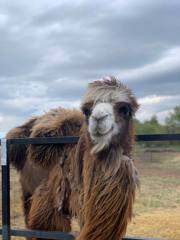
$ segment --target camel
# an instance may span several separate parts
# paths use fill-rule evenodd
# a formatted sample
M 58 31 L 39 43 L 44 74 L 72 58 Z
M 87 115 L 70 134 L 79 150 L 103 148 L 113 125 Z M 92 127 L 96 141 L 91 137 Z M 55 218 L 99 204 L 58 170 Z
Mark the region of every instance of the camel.
M 11 162 L 20 173 L 20 180 L 22 188 L 22 199 L 26 224 L 28 228 L 42 230 L 71 232 L 71 219 L 76 218 L 80 226 L 80 232 L 76 239 L 81 240 L 120 240 L 125 235 L 128 224 L 132 217 L 133 211 L 133 206 L 136 190 L 139 185 L 139 180 L 138 173 L 135 166 L 132 153 L 134 140 L 133 121 L 133 117 L 138 108 L 138 104 L 136 99 L 131 90 L 114 77 L 110 77 L 102 80 L 98 80 L 89 84 L 86 92 L 81 102 L 81 111 L 61 108 L 54 109 L 39 117 L 35 117 L 31 119 L 24 124 L 11 130 L 7 135 L 8 139 L 13 138 L 79 136 L 78 144 L 70 144 L 60 145 L 56 144 L 50 145 L 12 145 L 10 149 L 10 158 Z

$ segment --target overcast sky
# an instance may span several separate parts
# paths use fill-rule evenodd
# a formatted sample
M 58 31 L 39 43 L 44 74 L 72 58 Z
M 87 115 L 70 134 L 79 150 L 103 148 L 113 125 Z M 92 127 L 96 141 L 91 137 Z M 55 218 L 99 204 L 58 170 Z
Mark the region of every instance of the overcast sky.
M 31 116 L 40 114 L 49 109 L 56 106 L 78 107 L 81 98 L 88 82 L 110 75 L 114 75 L 118 77 L 133 90 L 142 106 L 136 116 L 142 121 L 149 118 L 156 113 L 162 123 L 168 112 L 180 103 L 180 0 L 127 0 L 77 1 L 33 0 L 29 1 L 21 0 L 0 0 L 0 128 L 1 135 L 12 127 L 21 123 Z

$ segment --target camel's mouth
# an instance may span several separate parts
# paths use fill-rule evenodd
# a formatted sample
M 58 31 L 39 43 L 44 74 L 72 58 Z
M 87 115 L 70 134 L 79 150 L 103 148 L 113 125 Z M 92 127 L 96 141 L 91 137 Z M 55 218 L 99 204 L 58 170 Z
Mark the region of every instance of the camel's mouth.
M 94 132 L 93 135 L 93 136 L 98 138 L 103 137 L 108 135 L 112 132 L 114 127 L 112 125 L 111 128 L 105 131 L 100 131 L 99 129 Z

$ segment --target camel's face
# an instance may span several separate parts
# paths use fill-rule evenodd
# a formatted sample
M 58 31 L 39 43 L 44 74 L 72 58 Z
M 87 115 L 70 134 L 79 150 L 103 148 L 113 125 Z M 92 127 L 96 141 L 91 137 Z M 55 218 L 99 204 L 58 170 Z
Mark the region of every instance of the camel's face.
M 103 102 L 99 102 L 94 105 L 94 106 L 89 104 L 88 109 L 87 106 L 83 109 L 87 119 L 88 125 L 88 131 L 92 140 L 94 144 L 93 152 L 99 152 L 109 145 L 110 144 L 113 137 L 117 135 L 120 136 L 123 131 L 124 128 L 127 120 L 131 117 L 131 109 L 129 104 L 124 102 L 114 103 Z
M 127 129 L 127 124 L 129 120 L 138 108 L 138 105 L 135 98 L 130 90 L 116 79 L 112 77 L 110 79 L 106 79 L 102 81 L 96 81 L 90 84 L 84 97 L 81 108 L 86 117 L 88 126 L 88 130 L 91 139 L 93 143 L 93 147 L 92 152 L 96 153 L 99 152 L 105 148 L 108 147 L 111 142 L 115 142 L 112 140 L 118 139 L 124 136 L 125 132 Z
M 108 134 L 112 135 L 112 132 L 116 132 L 118 129 L 118 127 L 116 123 L 115 122 L 114 114 L 112 105 L 108 103 L 98 103 L 93 109 L 89 119 L 89 124 L 88 129 L 92 139 L 96 140 L 100 137 L 110 135 Z

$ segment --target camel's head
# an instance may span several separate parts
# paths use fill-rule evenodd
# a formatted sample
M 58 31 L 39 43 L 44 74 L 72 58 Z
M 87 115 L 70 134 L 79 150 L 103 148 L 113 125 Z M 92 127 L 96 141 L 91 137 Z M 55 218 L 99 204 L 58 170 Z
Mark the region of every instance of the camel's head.
M 90 83 L 82 102 L 81 108 L 83 112 L 86 117 L 87 126 L 89 134 L 93 144 L 92 152 L 97 153 L 108 147 L 115 139 L 120 141 L 120 138 L 123 138 L 128 130 L 128 125 L 137 109 L 138 109 L 138 105 L 136 100 L 131 91 L 114 77 L 110 77 L 99 81 L 95 81 Z

